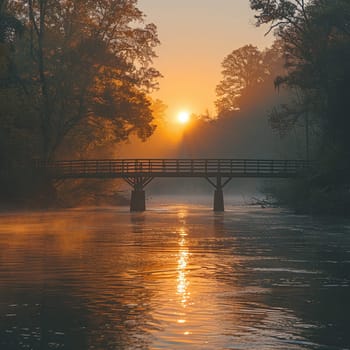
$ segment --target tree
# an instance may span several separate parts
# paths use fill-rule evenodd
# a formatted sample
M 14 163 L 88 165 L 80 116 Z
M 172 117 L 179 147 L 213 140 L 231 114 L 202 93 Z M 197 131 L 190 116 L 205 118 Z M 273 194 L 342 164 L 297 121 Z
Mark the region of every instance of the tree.
M 0 103 L 1 107 L 0 112 L 0 166 L 3 167 L 4 163 L 8 163 L 16 150 L 10 150 L 8 146 L 18 136 L 8 132 L 14 125 L 14 109 L 16 109 L 16 98 L 18 94 L 17 86 L 18 82 L 17 68 L 14 60 L 16 43 L 23 32 L 23 25 L 8 9 L 8 3 L 4 0 L 0 0 Z
M 15 78 L 16 73 L 14 64 L 13 59 L 13 51 L 14 43 L 15 39 L 22 34 L 24 28 L 22 23 L 14 16 L 8 11 L 7 6 L 7 1 L 3 0 L 0 0 L 0 88 L 8 86 Z
M 322 133 L 321 150 L 332 148 L 340 148 L 350 155 L 350 144 L 347 132 L 349 124 L 348 112 L 350 108 L 349 98 L 350 94 L 350 69 L 348 64 L 350 57 L 350 3 L 345 0 L 334 1 L 328 0 L 303 1 L 299 0 L 291 1 L 283 0 L 277 1 L 251 0 L 251 8 L 258 11 L 257 24 L 267 23 L 283 43 L 285 54 L 285 63 L 287 74 L 276 79 L 276 85 L 284 85 L 299 92 L 299 106 L 295 104 L 284 109 L 284 113 L 277 114 L 275 117 L 297 121 L 307 115 Z
M 317 161 L 310 173 L 310 178 L 301 181 L 301 185 L 293 188 L 293 192 L 298 193 L 298 204 L 305 208 L 309 205 L 314 210 L 319 209 L 328 213 L 348 212 L 350 200 L 350 165 L 348 161 L 350 154 L 350 140 L 349 136 L 350 122 L 349 114 L 350 108 L 350 69 L 349 65 L 350 55 L 350 4 L 348 0 L 312 0 L 308 1 L 298 0 L 250 0 L 252 9 L 257 11 L 257 24 L 267 23 L 275 34 L 282 41 L 285 53 L 285 64 L 287 72 L 276 80 L 276 86 L 284 86 L 298 94 L 298 101 L 277 108 L 271 119 L 278 129 L 305 120 L 306 134 L 308 134 L 309 125 L 317 127 L 318 133 L 316 146 L 317 150 L 313 156 Z
M 226 114 L 230 112 L 239 110 L 243 106 L 254 101 L 258 96 L 254 93 L 258 91 L 261 95 L 261 87 L 263 84 L 265 88 L 273 87 L 273 80 L 275 76 L 281 72 L 282 65 L 281 62 L 282 57 L 280 44 L 277 40 L 271 48 L 261 51 L 256 47 L 251 45 L 247 45 L 231 52 L 223 61 L 222 65 L 224 69 L 222 70 L 223 80 L 216 86 L 217 98 L 216 105 L 219 115 Z
M 7 6 L 8 1 L 6 0 L 0 0 L 0 43 L 2 44 L 6 43 L 10 43 L 14 40 L 15 36 L 22 33 L 23 31 L 23 24 L 16 17 L 9 13 L 8 12 Z
M 222 71 L 223 78 L 216 88 L 217 97 L 216 106 L 219 114 L 225 112 L 236 110 L 239 110 L 239 99 L 242 95 L 242 92 L 252 86 L 259 83 L 264 79 L 263 56 L 256 46 L 247 45 L 232 51 L 229 55 L 225 57 L 222 63 L 223 70 Z
M 157 86 L 157 80 L 160 76 L 159 72 L 152 67 L 152 61 L 155 56 L 154 48 L 159 44 L 155 24 L 144 24 L 144 15 L 136 6 L 137 0 L 103 0 L 99 1 L 67 0 L 26 0 L 22 2 L 11 1 L 11 11 L 24 19 L 28 29 L 20 60 L 24 63 L 21 73 L 26 79 L 30 93 L 34 96 L 33 103 L 39 117 L 41 141 L 42 146 L 38 155 L 46 159 L 55 157 L 65 141 L 86 132 L 85 140 L 101 136 L 101 143 L 105 134 L 97 132 L 106 128 L 115 142 L 127 138 L 132 132 L 144 139 L 151 135 L 154 129 L 151 105 L 146 94 Z

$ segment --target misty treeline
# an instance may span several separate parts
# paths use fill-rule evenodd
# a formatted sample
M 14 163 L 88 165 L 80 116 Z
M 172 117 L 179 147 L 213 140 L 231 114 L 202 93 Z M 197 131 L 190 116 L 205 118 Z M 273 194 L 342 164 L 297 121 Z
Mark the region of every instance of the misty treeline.
M 289 156 L 284 150 L 277 147 L 281 143 L 278 136 L 273 134 L 266 115 L 279 101 L 287 101 L 291 98 L 286 91 L 282 90 L 277 94 L 274 84 L 274 78 L 284 72 L 282 50 L 280 43 L 276 41 L 271 47 L 261 51 L 253 45 L 246 45 L 233 51 L 225 57 L 222 63 L 222 81 L 216 86 L 217 101 L 216 99 L 217 114 L 214 118 L 209 115 L 192 116 L 195 121 L 193 127 L 185 133 L 182 145 L 182 155 L 191 157 L 232 158 L 272 158 L 277 157 L 284 158 Z M 297 148 L 290 157 L 295 159 Z M 284 142 L 286 147 L 292 140 Z M 299 154 L 304 150 L 300 147 Z
M 155 55 L 155 48 L 159 43 L 156 26 L 145 22 L 145 15 L 137 8 L 137 0 L 0 0 L 0 166 L 2 170 L 2 196 L 8 191 L 8 197 L 15 195 L 9 188 L 16 174 L 8 174 L 12 179 L 6 184 L 4 171 L 11 165 L 30 163 L 34 158 L 46 160 L 65 158 L 90 157 L 101 148 L 106 148 L 126 139 L 133 133 L 142 139 L 148 138 L 155 130 L 154 113 L 160 101 L 152 101 L 149 94 L 156 88 L 160 73 L 151 65 Z M 22 187 L 29 186 L 33 179 L 25 183 L 23 176 L 17 174 L 22 178 Z
M 222 79 L 216 89 L 217 120 L 204 123 L 206 116 L 199 118 L 200 128 L 195 128 L 185 137 L 186 152 L 198 155 L 249 157 L 259 157 L 278 156 L 282 158 L 299 158 L 313 160 L 312 170 L 303 178 L 271 189 L 280 199 L 293 205 L 296 209 L 338 213 L 349 213 L 350 203 L 350 42 L 350 2 L 346 0 L 250 0 L 250 6 L 255 11 L 256 25 L 267 25 L 267 32 L 274 35 L 276 39 L 272 47 L 262 51 L 249 44 L 233 51 L 222 61 Z M 282 143 L 278 143 L 269 130 L 282 137 Z M 270 151 L 278 145 L 278 150 Z

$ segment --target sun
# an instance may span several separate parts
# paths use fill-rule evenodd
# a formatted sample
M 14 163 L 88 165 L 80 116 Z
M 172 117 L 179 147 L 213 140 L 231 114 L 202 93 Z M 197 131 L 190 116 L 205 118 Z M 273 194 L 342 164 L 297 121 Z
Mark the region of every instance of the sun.
M 190 120 L 190 113 L 187 111 L 182 111 L 178 113 L 177 118 L 178 122 L 182 124 L 187 124 Z

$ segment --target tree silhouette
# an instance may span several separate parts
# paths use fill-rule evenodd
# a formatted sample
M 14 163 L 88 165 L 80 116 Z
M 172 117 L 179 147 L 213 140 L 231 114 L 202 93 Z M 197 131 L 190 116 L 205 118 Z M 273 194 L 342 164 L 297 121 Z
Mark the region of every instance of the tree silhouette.
M 275 110 L 272 119 L 277 128 L 284 127 L 304 119 L 307 131 L 310 125 L 316 126 L 318 138 L 316 143 L 317 151 L 314 155 L 318 161 L 311 178 L 307 184 L 303 184 L 307 191 L 297 190 L 303 203 L 312 203 L 316 208 L 322 203 L 328 203 L 325 210 L 342 211 L 350 203 L 349 192 L 350 164 L 346 161 L 350 155 L 350 140 L 349 136 L 350 122 L 349 116 L 350 104 L 350 68 L 348 63 L 350 59 L 350 3 L 346 0 L 333 1 L 329 0 L 298 1 L 286 0 L 250 0 L 251 7 L 258 12 L 257 17 L 257 24 L 269 24 L 271 29 L 282 42 L 285 54 L 285 65 L 287 73 L 278 77 L 275 82 L 277 86 L 284 86 L 298 93 L 298 100 Z
M 239 109 L 239 98 L 241 97 L 244 90 L 263 81 L 265 74 L 263 54 L 254 45 L 247 45 L 232 51 L 229 55 L 225 57 L 222 63 L 223 70 L 222 71 L 223 78 L 216 88 L 217 97 L 216 106 L 219 114 Z
M 276 28 L 276 35 L 281 38 L 285 53 L 287 74 L 279 77 L 276 81 L 277 85 L 284 85 L 299 91 L 301 106 L 285 108 L 286 113 L 282 113 L 280 117 L 289 119 L 293 114 L 296 119 L 303 117 L 307 112 L 323 133 L 323 144 L 326 148 L 339 146 L 350 153 L 350 146 L 347 134 L 349 120 L 346 116 L 349 110 L 349 87 L 350 71 L 348 63 L 350 56 L 350 40 L 349 31 L 350 17 L 349 13 L 350 7 L 348 1 L 339 1 L 319 0 L 311 2 L 297 1 L 275 1 L 251 0 L 252 9 L 259 10 L 258 23 L 270 23 L 272 28 Z
M 23 33 L 24 28 L 22 22 L 10 13 L 9 13 L 7 9 L 8 1 L 6 0 L 0 0 L 0 44 L 7 43 L 11 43 L 16 35 Z
M 256 95 L 257 90 L 261 96 L 262 89 L 259 86 L 264 85 L 269 91 L 273 86 L 273 80 L 278 74 L 282 74 L 282 52 L 280 44 L 277 40 L 271 47 L 261 52 L 257 47 L 251 45 L 247 45 L 233 51 L 223 60 L 222 67 L 224 68 L 222 72 L 223 78 L 216 88 L 217 96 L 216 105 L 219 116 L 235 111 L 239 110 L 243 107 L 249 105 L 261 97 Z
M 147 93 L 157 87 L 157 79 L 160 75 L 158 71 L 152 67 L 152 61 L 155 56 L 154 48 L 159 44 L 155 24 L 143 24 L 144 18 L 143 13 L 136 7 L 137 1 L 133 0 L 122 1 L 118 0 L 87 1 L 77 0 L 62 1 L 58 0 L 27 0 L 22 3 L 13 2 L 11 8 L 14 14 L 24 19 L 27 27 L 26 41 L 23 45 L 19 59 L 26 63 L 21 72 L 26 78 L 30 92 L 34 97 L 33 104 L 39 116 L 39 131 L 42 146 L 38 156 L 49 159 L 55 156 L 66 139 L 71 138 L 83 131 L 89 134 L 83 139 L 87 140 L 101 136 L 101 143 L 105 134 L 98 131 L 108 127 L 110 135 L 115 142 L 127 138 L 131 132 L 144 139 L 151 135 L 154 129 L 152 122 L 153 118 Z

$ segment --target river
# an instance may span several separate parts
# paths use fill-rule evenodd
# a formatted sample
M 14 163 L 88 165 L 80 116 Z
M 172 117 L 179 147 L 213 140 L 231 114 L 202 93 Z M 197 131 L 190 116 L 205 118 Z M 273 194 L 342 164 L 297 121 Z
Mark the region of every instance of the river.
M 130 349 L 250 349 L 296 349 L 350 349 L 350 220 L 319 218 L 295 215 L 282 209 L 238 205 L 229 207 L 222 215 L 213 213 L 210 206 L 181 203 L 163 205 L 153 201 L 145 214 L 130 214 L 127 208 L 91 208 L 43 212 L 0 213 L 0 350 L 39 349 L 101 350 Z

